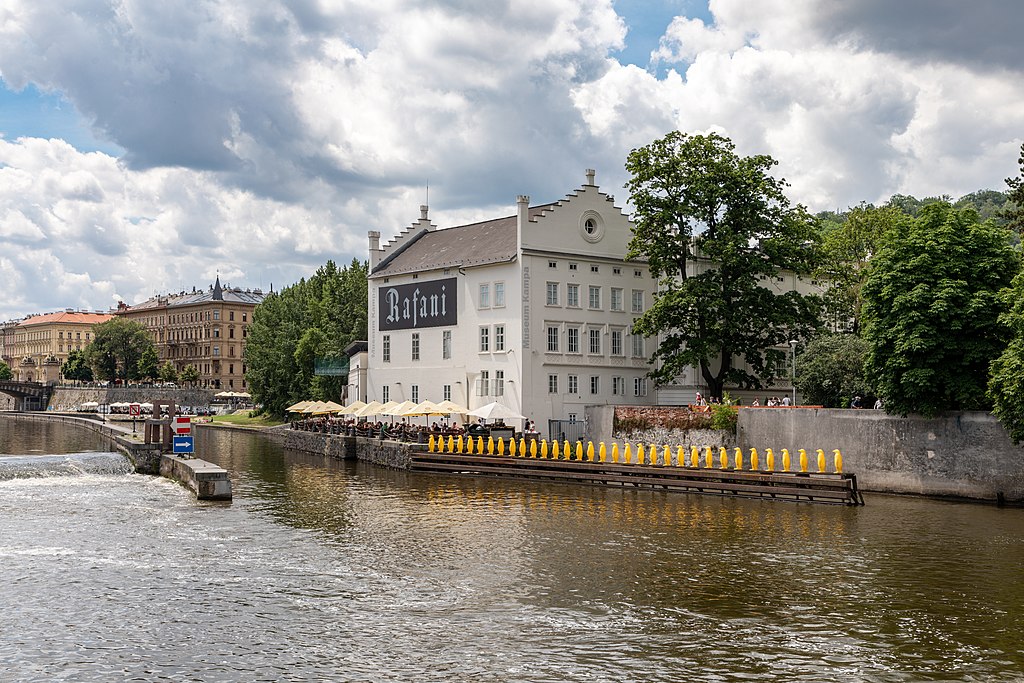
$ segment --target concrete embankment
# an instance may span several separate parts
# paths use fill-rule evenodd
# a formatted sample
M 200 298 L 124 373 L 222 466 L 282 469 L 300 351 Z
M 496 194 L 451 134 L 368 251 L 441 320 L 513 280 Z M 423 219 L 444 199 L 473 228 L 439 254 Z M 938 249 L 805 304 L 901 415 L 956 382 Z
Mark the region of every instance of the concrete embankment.
M 215 464 L 199 459 L 164 454 L 160 461 L 160 475 L 178 481 L 194 492 L 199 500 L 232 500 L 231 482 L 225 470 Z

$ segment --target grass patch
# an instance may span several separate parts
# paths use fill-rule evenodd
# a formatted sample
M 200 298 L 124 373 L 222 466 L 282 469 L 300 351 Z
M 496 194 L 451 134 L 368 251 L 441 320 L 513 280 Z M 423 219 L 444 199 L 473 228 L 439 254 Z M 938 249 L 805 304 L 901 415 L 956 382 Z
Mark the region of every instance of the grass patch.
M 212 416 L 211 422 L 216 423 L 255 427 L 270 427 L 284 424 L 283 420 L 278 419 L 265 415 L 259 415 L 252 417 L 250 412 L 238 414 L 222 415 Z

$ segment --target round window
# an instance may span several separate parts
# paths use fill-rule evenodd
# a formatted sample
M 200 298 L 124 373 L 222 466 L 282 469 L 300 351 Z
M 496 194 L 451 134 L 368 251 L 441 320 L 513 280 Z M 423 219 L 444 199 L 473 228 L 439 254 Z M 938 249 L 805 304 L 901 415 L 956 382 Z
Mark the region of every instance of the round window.
M 579 224 L 582 237 L 588 242 L 595 243 L 603 239 L 605 228 L 604 222 L 600 214 L 595 211 L 588 210 L 581 215 Z

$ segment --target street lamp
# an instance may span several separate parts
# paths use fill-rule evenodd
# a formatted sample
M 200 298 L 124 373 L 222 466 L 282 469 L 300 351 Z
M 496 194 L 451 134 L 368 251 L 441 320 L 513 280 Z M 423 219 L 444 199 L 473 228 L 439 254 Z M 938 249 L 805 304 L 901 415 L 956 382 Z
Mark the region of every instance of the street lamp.
M 792 405 L 796 406 L 796 394 L 795 379 L 796 369 L 795 360 L 796 346 L 799 340 L 791 340 L 787 343 L 790 345 L 792 353 L 792 380 L 791 384 L 792 390 Z

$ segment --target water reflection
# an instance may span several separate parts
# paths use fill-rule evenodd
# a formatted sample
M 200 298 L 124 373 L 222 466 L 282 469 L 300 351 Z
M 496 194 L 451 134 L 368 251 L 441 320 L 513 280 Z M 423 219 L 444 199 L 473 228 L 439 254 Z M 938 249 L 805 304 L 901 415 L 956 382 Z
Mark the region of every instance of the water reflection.
M 31 648 L 4 652 L 30 680 L 50 680 L 55 659 L 77 662 L 67 673 L 76 680 L 151 679 L 154 671 L 173 680 L 310 680 L 651 681 L 767 679 L 813 681 L 1014 680 L 1024 667 L 1020 643 L 1024 590 L 1019 579 L 1024 553 L 1023 511 L 871 495 L 865 508 L 850 508 L 399 472 L 294 453 L 245 432 L 199 430 L 199 454 L 230 469 L 236 498 L 231 505 L 198 503 L 179 486 L 146 477 L 96 478 L 88 489 L 81 481 L 0 483 L 0 599 L 14 607 L 5 617 Z M 53 624 L 54 614 L 88 633 L 85 649 Z M 164 645 L 186 639 L 190 647 L 179 650 Z

